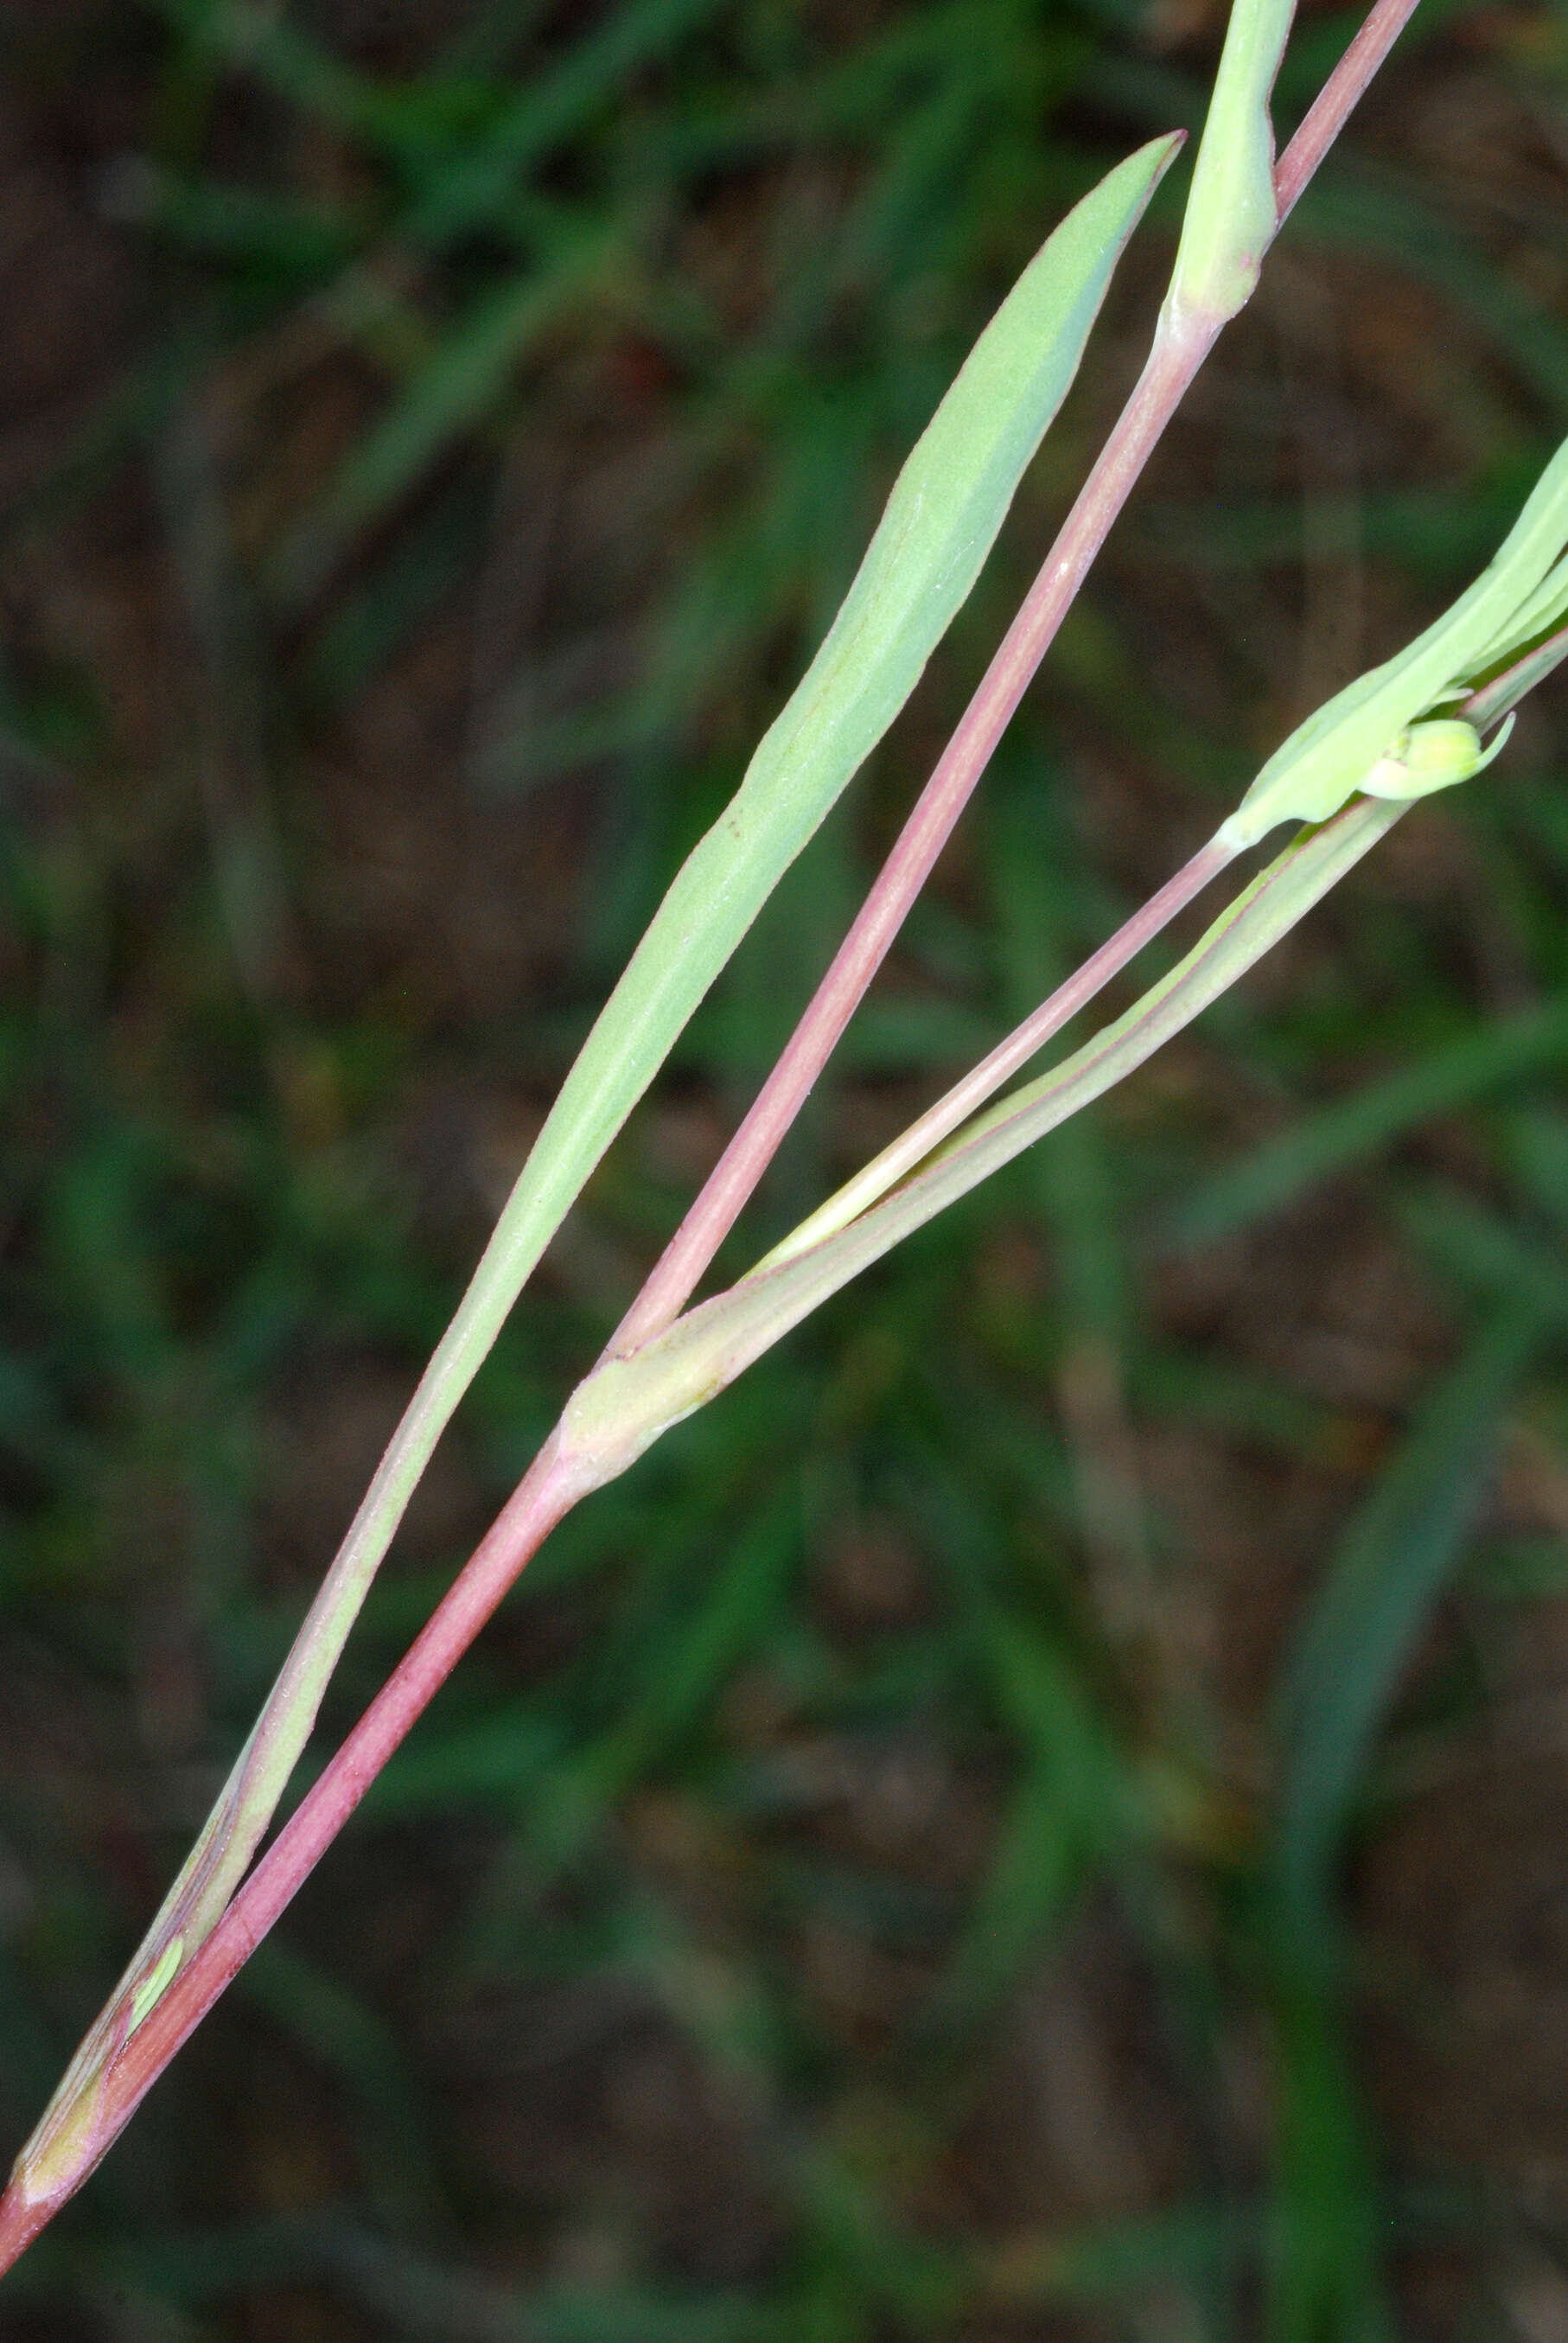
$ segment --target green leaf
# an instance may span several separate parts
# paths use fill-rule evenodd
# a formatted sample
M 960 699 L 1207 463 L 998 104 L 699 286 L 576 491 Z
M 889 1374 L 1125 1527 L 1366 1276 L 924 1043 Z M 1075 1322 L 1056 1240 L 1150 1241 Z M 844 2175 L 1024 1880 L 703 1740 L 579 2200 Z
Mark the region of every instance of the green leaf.
M 1510 642 L 1523 614 L 1554 607 L 1551 574 L 1568 543 L 1568 447 L 1566 442 L 1549 463 L 1507 537 L 1481 577 L 1438 618 L 1400 653 L 1357 679 L 1296 729 L 1267 761 L 1218 837 L 1240 851 L 1287 820 L 1322 821 L 1342 806 L 1412 721 L 1491 663 L 1495 647 Z
M 1169 312 L 1222 320 L 1239 312 L 1255 287 L 1261 259 L 1277 229 L 1277 207 L 1273 186 L 1274 145 L 1268 104 L 1293 14 L 1294 0 L 1235 0 L 1195 169 L 1168 302 Z
M 1136 1833 L 1137 1816 L 1130 1784 L 1080 1674 L 1026 1620 L 982 1599 L 973 1624 L 990 1647 L 985 1655 L 998 1682 L 999 1704 L 1027 1754 L 1020 1777 L 1013 1787 L 939 2005 L 940 2015 L 950 2023 L 970 2023 L 1001 2002 L 1028 1964 L 1061 1926 L 1093 1857 L 1124 1844 Z
M 498 1225 L 474 1289 L 476 1326 L 486 1349 L 527 1272 L 776 884 L 898 714 L 979 573 L 1023 471 L 1071 381 L 1116 259 L 1176 146 L 1164 138 L 1132 156 L 1068 215 L 988 327 L 901 472 L 860 568 L 816 659 L 759 748 L 730 806 L 689 856 L 572 1070 Z
M 1063 220 L 988 326 L 900 475 L 877 532 L 829 636 L 796 692 L 759 748 L 729 809 L 689 857 L 571 1071 L 452 1322 L 436 1352 L 212 1815 L 113 1998 L 82 2046 L 34 2137 L 38 2157 L 58 2157 L 93 2114 L 98 2079 L 115 2049 L 122 2009 L 178 1935 L 185 1960 L 207 1936 L 248 1865 L 308 1735 L 351 1626 L 428 1457 L 549 1238 L 769 893 L 899 711 L 979 573 L 1025 468 L 1071 381 L 1115 263 L 1180 139 L 1154 140 L 1114 170 Z

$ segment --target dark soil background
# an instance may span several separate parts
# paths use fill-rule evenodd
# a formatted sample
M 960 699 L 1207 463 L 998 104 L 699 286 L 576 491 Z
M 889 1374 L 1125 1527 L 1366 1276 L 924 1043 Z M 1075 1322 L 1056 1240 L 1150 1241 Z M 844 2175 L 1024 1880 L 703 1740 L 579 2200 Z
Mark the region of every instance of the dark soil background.
M 880 2338 L 1568 2338 L 1568 817 L 1562 690 L 1545 688 L 1485 780 L 1422 807 L 1246 987 L 1121 1092 L 849 1294 L 567 1524 L 119 2148 L 0 2292 L 5 2343 L 408 2337 L 560 2343 L 880 2343 Z M 0 17 L 0 2123 L 18 2144 L 155 1907 L 240 1739 L 598 1001 L 821 634 L 900 462 L 984 317 L 1064 207 L 1135 141 L 1201 116 L 1222 23 L 1208 0 L 39 0 Z M 1207 834 L 1291 723 L 1442 607 L 1487 557 L 1568 421 L 1568 21 L 1559 8 L 1427 1 L 1169 435 L 921 908 L 726 1262 L 739 1269 L 1020 1014 Z M 327 1704 L 322 1745 L 351 1721 L 498 1507 L 734 1124 L 956 716 L 1141 358 L 1180 212 L 1160 197 L 985 577 L 888 743 L 781 890 L 547 1259 L 427 1478 Z M 1309 7 L 1278 100 L 1293 122 L 1355 21 Z

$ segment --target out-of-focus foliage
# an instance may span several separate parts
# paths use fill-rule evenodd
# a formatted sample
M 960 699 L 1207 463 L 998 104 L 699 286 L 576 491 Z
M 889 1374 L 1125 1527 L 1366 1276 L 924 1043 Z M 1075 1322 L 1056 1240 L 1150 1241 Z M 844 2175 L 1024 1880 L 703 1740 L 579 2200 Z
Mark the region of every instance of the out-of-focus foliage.
M 1418 810 L 1241 1000 L 916 1244 L 577 1515 L 547 1549 L 355 1825 L 81 2199 L 0 2292 L 0 2335 L 838 2339 L 1556 2331 L 1568 2303 L 1567 2091 L 1553 2050 L 1568 1983 L 1568 822 L 1550 690 L 1473 788 Z M 1010 0 L 65 0 L 5 19 L 0 95 L 0 2120 L 19 2142 L 178 1861 L 593 1009 L 681 854 L 731 785 L 829 616 L 899 463 L 990 307 L 1079 192 L 1140 138 L 1198 118 L 1221 23 L 1215 10 Z M 1309 707 L 1442 607 L 1491 550 L 1563 427 L 1568 407 L 1568 40 L 1549 11 L 1423 13 L 1271 261 L 1117 535 L 890 970 L 730 1257 L 739 1263 L 906 1118 L 1162 878 Z M 1158 206 L 995 561 L 854 802 L 809 851 L 552 1252 L 437 1465 L 333 1692 L 327 1731 L 379 1680 L 592 1358 L 822 966 L 1138 365 L 1167 261 L 1174 200 Z M 1312 13 L 1286 71 L 1288 126 L 1353 21 Z

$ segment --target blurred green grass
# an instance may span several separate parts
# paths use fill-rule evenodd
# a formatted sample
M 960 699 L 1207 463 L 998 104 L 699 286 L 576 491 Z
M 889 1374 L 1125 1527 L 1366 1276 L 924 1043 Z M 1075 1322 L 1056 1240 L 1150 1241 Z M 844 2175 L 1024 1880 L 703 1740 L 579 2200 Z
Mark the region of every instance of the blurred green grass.
M 1559 694 L 1484 787 L 1420 811 L 1245 996 L 682 1428 L 553 1540 L 362 1816 L 85 2195 L 0 2297 L 0 2334 L 53 2337 L 1470 2337 L 1563 2303 L 1567 2090 L 1538 2071 L 1567 1966 L 1555 1719 L 1568 1684 L 1562 1102 L 1568 836 L 1553 742 Z M 723 796 L 832 609 L 899 462 L 989 308 L 1064 206 L 1138 136 L 1197 120 L 1214 11 L 1004 0 L 865 9 L 722 0 L 548 9 L 86 0 L 5 25 L 9 358 L 0 389 L 0 2118 L 18 2142 L 139 1931 L 285 1646 L 531 1131 L 667 875 Z M 775 1171 L 735 1267 L 1042 991 L 1164 876 L 1292 719 L 1393 646 L 1483 559 L 1563 424 L 1564 46 L 1559 15 L 1451 8 L 1422 16 L 1178 423 L 884 980 Z M 660 1093 L 601 1172 L 482 1377 L 376 1592 L 325 1723 L 339 1730 L 373 1688 L 548 1426 L 793 1018 L 1132 376 L 1168 256 L 1174 196 L 1157 207 L 1083 377 L 921 695 L 695 1023 Z M 1354 19 L 1311 15 L 1282 84 L 1295 114 Z

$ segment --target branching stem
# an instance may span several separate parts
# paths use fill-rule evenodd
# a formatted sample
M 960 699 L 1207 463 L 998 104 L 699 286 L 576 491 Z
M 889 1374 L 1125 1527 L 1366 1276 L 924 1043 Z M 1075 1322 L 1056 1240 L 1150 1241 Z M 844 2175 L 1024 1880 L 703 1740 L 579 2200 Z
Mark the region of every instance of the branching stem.
M 1010 628 L 812 1000 L 760 1091 L 607 1347 L 607 1355 L 623 1354 L 670 1324 L 685 1305 L 774 1157 L 922 888 L 1131 488 L 1227 319 L 1164 312 L 1146 366 Z M 1412 12 L 1417 0 L 1377 0 L 1282 157 L 1274 176 L 1278 230 Z M 1080 1007 L 1230 859 L 1221 852 L 1184 893 L 1167 888 L 1085 966 L 1101 973 L 1071 1004 Z
M 404 1659 L 216 1922 L 166 1986 L 166 1959 L 105 2014 L 102 2056 L 89 2036 L 80 2089 L 65 2088 L 57 2127 L 34 2135 L 0 2202 L 0 2273 L 6 2269 L 98 2163 L 150 2087 L 290 1900 L 548 1533 L 598 1478 L 568 1453 L 553 1433 L 500 1516 Z M 1142 467 L 1226 318 L 1168 300 L 1147 365 L 1096 466 L 852 929 L 775 1071 L 610 1346 L 621 1353 L 667 1327 L 680 1311 L 789 1126 L 923 883 Z M 969 1105 L 983 1096 L 1093 992 L 1230 859 L 1211 846 L 1195 858 L 1021 1030 L 960 1089 Z M 1378 0 L 1273 175 L 1278 228 L 1414 6 L 1413 0 Z M 916 1127 L 923 1148 L 931 1144 L 931 1123 Z M 370 1502 L 398 1504 L 396 1488 Z

